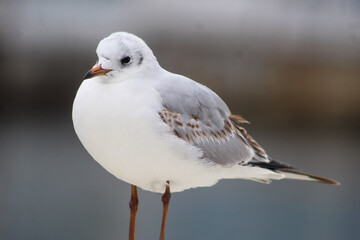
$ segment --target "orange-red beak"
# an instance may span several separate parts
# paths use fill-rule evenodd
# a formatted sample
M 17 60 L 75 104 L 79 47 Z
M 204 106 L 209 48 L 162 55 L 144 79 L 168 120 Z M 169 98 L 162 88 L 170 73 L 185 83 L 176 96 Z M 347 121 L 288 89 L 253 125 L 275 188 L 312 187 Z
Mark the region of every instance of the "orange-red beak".
M 113 70 L 109 69 L 103 69 L 102 70 L 101 65 L 99 65 L 95 67 L 88 71 L 84 77 L 84 81 L 86 79 L 92 78 L 96 76 L 99 76 L 104 75 L 109 72 Z

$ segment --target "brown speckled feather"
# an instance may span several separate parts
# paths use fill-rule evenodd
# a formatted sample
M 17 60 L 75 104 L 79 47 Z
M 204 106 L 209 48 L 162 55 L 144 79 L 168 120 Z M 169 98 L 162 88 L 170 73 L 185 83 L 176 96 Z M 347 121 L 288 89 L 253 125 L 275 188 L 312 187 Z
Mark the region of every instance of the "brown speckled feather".
M 266 153 L 262 147 L 256 142 L 254 138 L 253 138 L 247 133 L 246 129 L 241 126 L 240 124 L 243 123 L 249 123 L 248 121 L 237 115 L 230 115 L 230 117 L 229 117 L 236 129 L 240 131 L 241 135 L 246 139 L 246 143 L 250 145 L 254 150 L 256 154 L 260 157 L 265 159 L 269 159 L 268 155 Z
M 224 119 L 223 126 L 222 128 L 216 128 L 214 124 L 210 122 L 205 123 L 200 118 L 193 116 L 190 117 L 182 114 L 176 113 L 167 109 L 163 109 L 159 114 L 164 123 L 166 123 L 170 128 L 174 135 L 195 146 L 200 148 L 203 152 L 203 158 L 208 160 L 217 164 L 230 166 L 236 164 L 245 164 L 251 160 L 254 154 L 254 153 L 248 145 L 245 139 L 234 126 L 229 119 Z

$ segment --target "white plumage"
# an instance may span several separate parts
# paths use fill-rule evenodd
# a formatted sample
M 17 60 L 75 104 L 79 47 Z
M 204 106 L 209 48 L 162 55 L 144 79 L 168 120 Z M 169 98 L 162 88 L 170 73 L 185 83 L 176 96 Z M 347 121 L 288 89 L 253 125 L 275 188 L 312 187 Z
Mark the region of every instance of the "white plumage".
M 77 93 L 73 107 L 73 119 L 75 131 L 82 143 L 93 158 L 108 171 L 119 179 L 153 192 L 163 192 L 169 180 L 172 193 L 195 187 L 211 186 L 220 179 L 237 178 L 267 182 L 272 179 L 280 179 L 285 177 L 281 169 L 266 168 L 266 164 L 273 162 L 256 142 L 241 127 L 230 120 L 230 112 L 225 103 L 211 90 L 185 77 L 171 73 L 161 68 L 149 47 L 139 38 L 131 34 L 122 32 L 113 34 L 101 41 L 97 50 L 98 60 L 90 77 L 83 81 Z M 311 180 L 320 180 L 294 173 L 286 173 L 287 176 Z M 167 116 L 169 112 L 178 118 Z

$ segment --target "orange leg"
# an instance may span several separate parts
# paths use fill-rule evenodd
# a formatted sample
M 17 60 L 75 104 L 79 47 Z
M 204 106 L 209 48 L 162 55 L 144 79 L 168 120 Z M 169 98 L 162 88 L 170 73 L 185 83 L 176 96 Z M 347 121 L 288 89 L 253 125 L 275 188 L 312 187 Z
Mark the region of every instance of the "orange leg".
M 169 204 L 171 196 L 169 184 L 169 182 L 168 180 L 166 187 L 165 193 L 162 195 L 163 211 L 161 227 L 160 235 L 159 240 L 164 240 L 165 234 L 166 221 L 168 209 Z
M 129 235 L 129 240 L 134 240 L 135 238 L 135 231 L 136 215 L 138 208 L 138 203 L 137 188 L 135 185 L 131 185 L 131 198 L 129 203 L 130 209 L 130 216 Z

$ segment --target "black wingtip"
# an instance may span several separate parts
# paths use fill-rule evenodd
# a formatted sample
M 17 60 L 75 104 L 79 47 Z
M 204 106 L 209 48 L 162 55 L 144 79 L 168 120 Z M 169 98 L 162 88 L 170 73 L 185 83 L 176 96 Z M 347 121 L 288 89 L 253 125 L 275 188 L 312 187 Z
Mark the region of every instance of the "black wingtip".
M 304 179 L 298 178 L 288 177 L 288 179 L 308 180 L 323 183 L 334 185 L 340 185 L 340 183 L 334 180 L 327 178 L 305 173 L 301 171 L 295 167 L 283 162 L 271 159 L 269 163 L 263 162 L 251 162 L 250 164 L 254 166 L 256 166 L 267 169 L 277 172 L 286 174 L 287 173 L 294 174 L 300 176 L 305 176 L 309 178 L 302 178 Z

